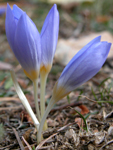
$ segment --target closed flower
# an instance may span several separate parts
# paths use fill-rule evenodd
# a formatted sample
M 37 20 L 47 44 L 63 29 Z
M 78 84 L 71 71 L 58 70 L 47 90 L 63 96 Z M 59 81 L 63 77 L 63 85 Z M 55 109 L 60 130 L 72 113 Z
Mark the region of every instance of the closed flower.
M 12 50 L 19 62 L 24 70 L 25 74 L 33 81 L 37 79 L 39 74 L 41 58 L 41 47 L 40 36 L 38 31 L 35 25 L 32 21 L 26 14 L 25 12 L 24 12 L 14 4 L 13 9 L 10 8 L 9 4 L 7 4 L 6 19 L 5 26 L 7 39 Z
M 52 65 L 53 59 L 55 52 L 58 38 L 59 28 L 59 15 L 56 4 L 55 3 L 49 12 L 46 18 L 41 31 L 41 44 L 42 56 L 41 67 L 41 71 L 46 72 L 44 73 L 49 73 L 50 70 Z
M 73 90 L 77 88 L 79 86 L 93 77 L 100 69 L 104 63 L 108 55 L 111 45 L 112 44 L 104 41 L 105 42 L 100 42 L 101 36 L 100 36 L 94 39 L 80 50 L 71 60 L 64 69 L 54 88 L 53 93 L 53 99 L 56 101 L 60 100 L 62 98 L 67 95 Z

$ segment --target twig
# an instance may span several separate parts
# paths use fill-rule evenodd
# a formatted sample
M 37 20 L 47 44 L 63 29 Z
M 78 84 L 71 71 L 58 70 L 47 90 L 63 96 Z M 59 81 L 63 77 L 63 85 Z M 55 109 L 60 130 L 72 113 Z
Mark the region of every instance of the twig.
M 108 142 L 99 149 L 100 150 L 101 150 L 108 145 L 112 143 L 113 143 L 113 140 L 112 140 Z
M 20 99 L 19 98 L 11 97 L 2 97 L 4 98 L 0 98 L 0 101 L 15 101 L 20 102 Z
M 88 98 L 88 97 L 82 95 L 78 95 L 84 97 L 88 100 L 97 104 L 106 103 L 108 103 L 113 104 L 113 102 L 111 101 L 96 101 Z
M 15 128 L 12 127 L 14 133 L 18 142 L 21 149 L 22 150 L 24 150 L 24 147 L 22 143 L 18 134 L 18 133 Z
M 85 98 L 90 101 L 95 103 L 99 103 L 96 101 L 91 99 L 86 96 L 82 95 L 78 95 L 80 98 L 80 96 Z
M 0 150 L 4 150 L 8 148 L 15 147 L 13 146 L 17 143 L 13 143 L 13 144 L 8 145 L 4 147 L 1 147 Z
M 29 144 L 22 135 L 22 138 L 24 142 L 27 146 L 29 150 L 32 150 L 31 146 Z
M 106 124 L 101 121 L 93 119 L 91 119 L 89 120 L 93 123 L 97 123 L 99 125 L 103 125 Z
M 56 136 L 59 132 L 63 130 L 69 126 L 75 124 L 76 122 L 72 123 L 70 123 L 65 126 L 64 126 L 59 129 L 58 129 L 57 133 L 55 133 L 46 139 L 41 142 L 36 148 L 36 150 L 38 150 L 49 140 L 53 137 Z
M 31 147 L 36 146 L 36 143 L 30 145 Z M 28 146 L 25 146 L 24 149 L 27 150 L 28 150 Z M 17 150 L 22 150 L 20 148 Z
M 56 107 L 51 110 L 50 112 L 53 112 L 59 110 L 65 109 L 67 107 L 73 107 L 77 106 L 82 105 L 82 102 L 73 102 L 75 103 L 68 104 L 61 106 Z
M 45 150 L 43 149 L 48 150 L 52 147 L 52 145 L 48 146 L 44 146 L 39 149 L 41 150 Z
M 20 106 L 8 107 L 4 107 L 0 108 L 0 111 L 8 110 L 12 110 L 17 109 L 15 110 L 21 109 L 22 110 L 24 108 L 23 105 L 18 105 Z
M 51 110 L 50 112 L 54 112 L 55 111 L 65 109 L 67 107 L 73 107 L 77 106 L 82 105 L 82 102 L 73 102 L 75 103 L 68 104 L 61 106 L 56 107 Z M 98 103 L 98 102 L 87 97 L 83 95 L 77 95 L 83 97 L 92 102 L 97 103 Z
M 58 134 L 59 133 L 55 133 L 48 138 L 42 141 L 36 148 L 36 150 L 38 150 L 50 139 Z

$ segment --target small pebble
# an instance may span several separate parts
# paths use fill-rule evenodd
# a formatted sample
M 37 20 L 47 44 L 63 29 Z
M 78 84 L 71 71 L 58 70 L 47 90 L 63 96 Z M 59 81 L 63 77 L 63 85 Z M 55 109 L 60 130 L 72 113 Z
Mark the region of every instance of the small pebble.
M 113 126 L 110 126 L 108 130 L 108 135 L 113 136 Z

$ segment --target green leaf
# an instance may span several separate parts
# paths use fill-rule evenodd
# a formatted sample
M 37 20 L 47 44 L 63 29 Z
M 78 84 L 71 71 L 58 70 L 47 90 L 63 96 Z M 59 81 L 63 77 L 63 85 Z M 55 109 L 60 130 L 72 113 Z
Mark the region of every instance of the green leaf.
M 4 87 L 7 91 L 11 86 L 12 88 L 13 82 L 11 78 L 10 78 L 7 80 L 6 81 Z

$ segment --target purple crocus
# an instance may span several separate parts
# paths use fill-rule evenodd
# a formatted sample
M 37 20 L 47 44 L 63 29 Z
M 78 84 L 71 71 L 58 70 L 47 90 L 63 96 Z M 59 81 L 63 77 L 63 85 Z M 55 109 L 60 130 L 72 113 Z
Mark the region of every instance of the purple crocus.
M 19 62 L 23 68 L 26 75 L 33 81 L 37 79 L 39 74 L 41 58 L 41 47 L 40 36 L 38 31 L 35 25 L 31 19 L 27 16 L 25 12 L 15 5 L 13 5 L 13 9 L 10 8 L 9 4 L 7 4 L 6 19 L 5 26 L 7 39 L 11 48 Z
M 41 31 L 41 42 L 42 58 L 41 67 L 41 71 L 46 71 L 44 72 L 49 73 L 50 70 L 52 65 L 53 59 L 55 52 L 58 38 L 59 28 L 59 12 L 58 12 L 56 4 L 55 3 L 49 12 L 46 18 Z
M 46 18 L 42 28 L 40 36 L 41 38 L 41 48 L 42 56 L 40 72 L 41 86 L 41 92 L 40 96 L 41 102 L 41 117 L 42 117 L 45 111 L 45 90 L 47 78 L 49 72 L 50 72 L 52 65 L 53 59 L 55 52 L 58 38 L 59 26 L 59 15 L 56 4 L 54 4 L 52 8 L 50 10 Z
M 41 140 L 41 134 L 43 127 L 45 121 L 47 116 L 54 105 L 54 104 L 62 98 L 67 95 L 73 90 L 82 84 L 87 81 L 95 75 L 100 69 L 104 63 L 107 57 L 110 50 L 111 44 L 112 43 L 104 42 L 100 42 L 101 36 L 99 36 L 94 39 L 80 50 L 71 60 L 64 69 L 60 77 L 56 83 L 53 90 L 53 94 L 51 99 L 47 107 L 42 119 L 40 123 L 38 135 L 38 142 L 42 141 Z
M 100 69 L 104 63 L 107 57 L 110 50 L 111 44 L 112 43 L 104 42 L 106 41 L 101 42 L 101 36 L 99 36 L 94 39 L 81 49 L 71 60 L 64 69 L 60 77 L 55 85 L 53 92 L 53 99 L 56 101 L 60 100 L 62 98 L 67 95 L 73 90 L 77 88 L 79 86 L 93 77 Z

